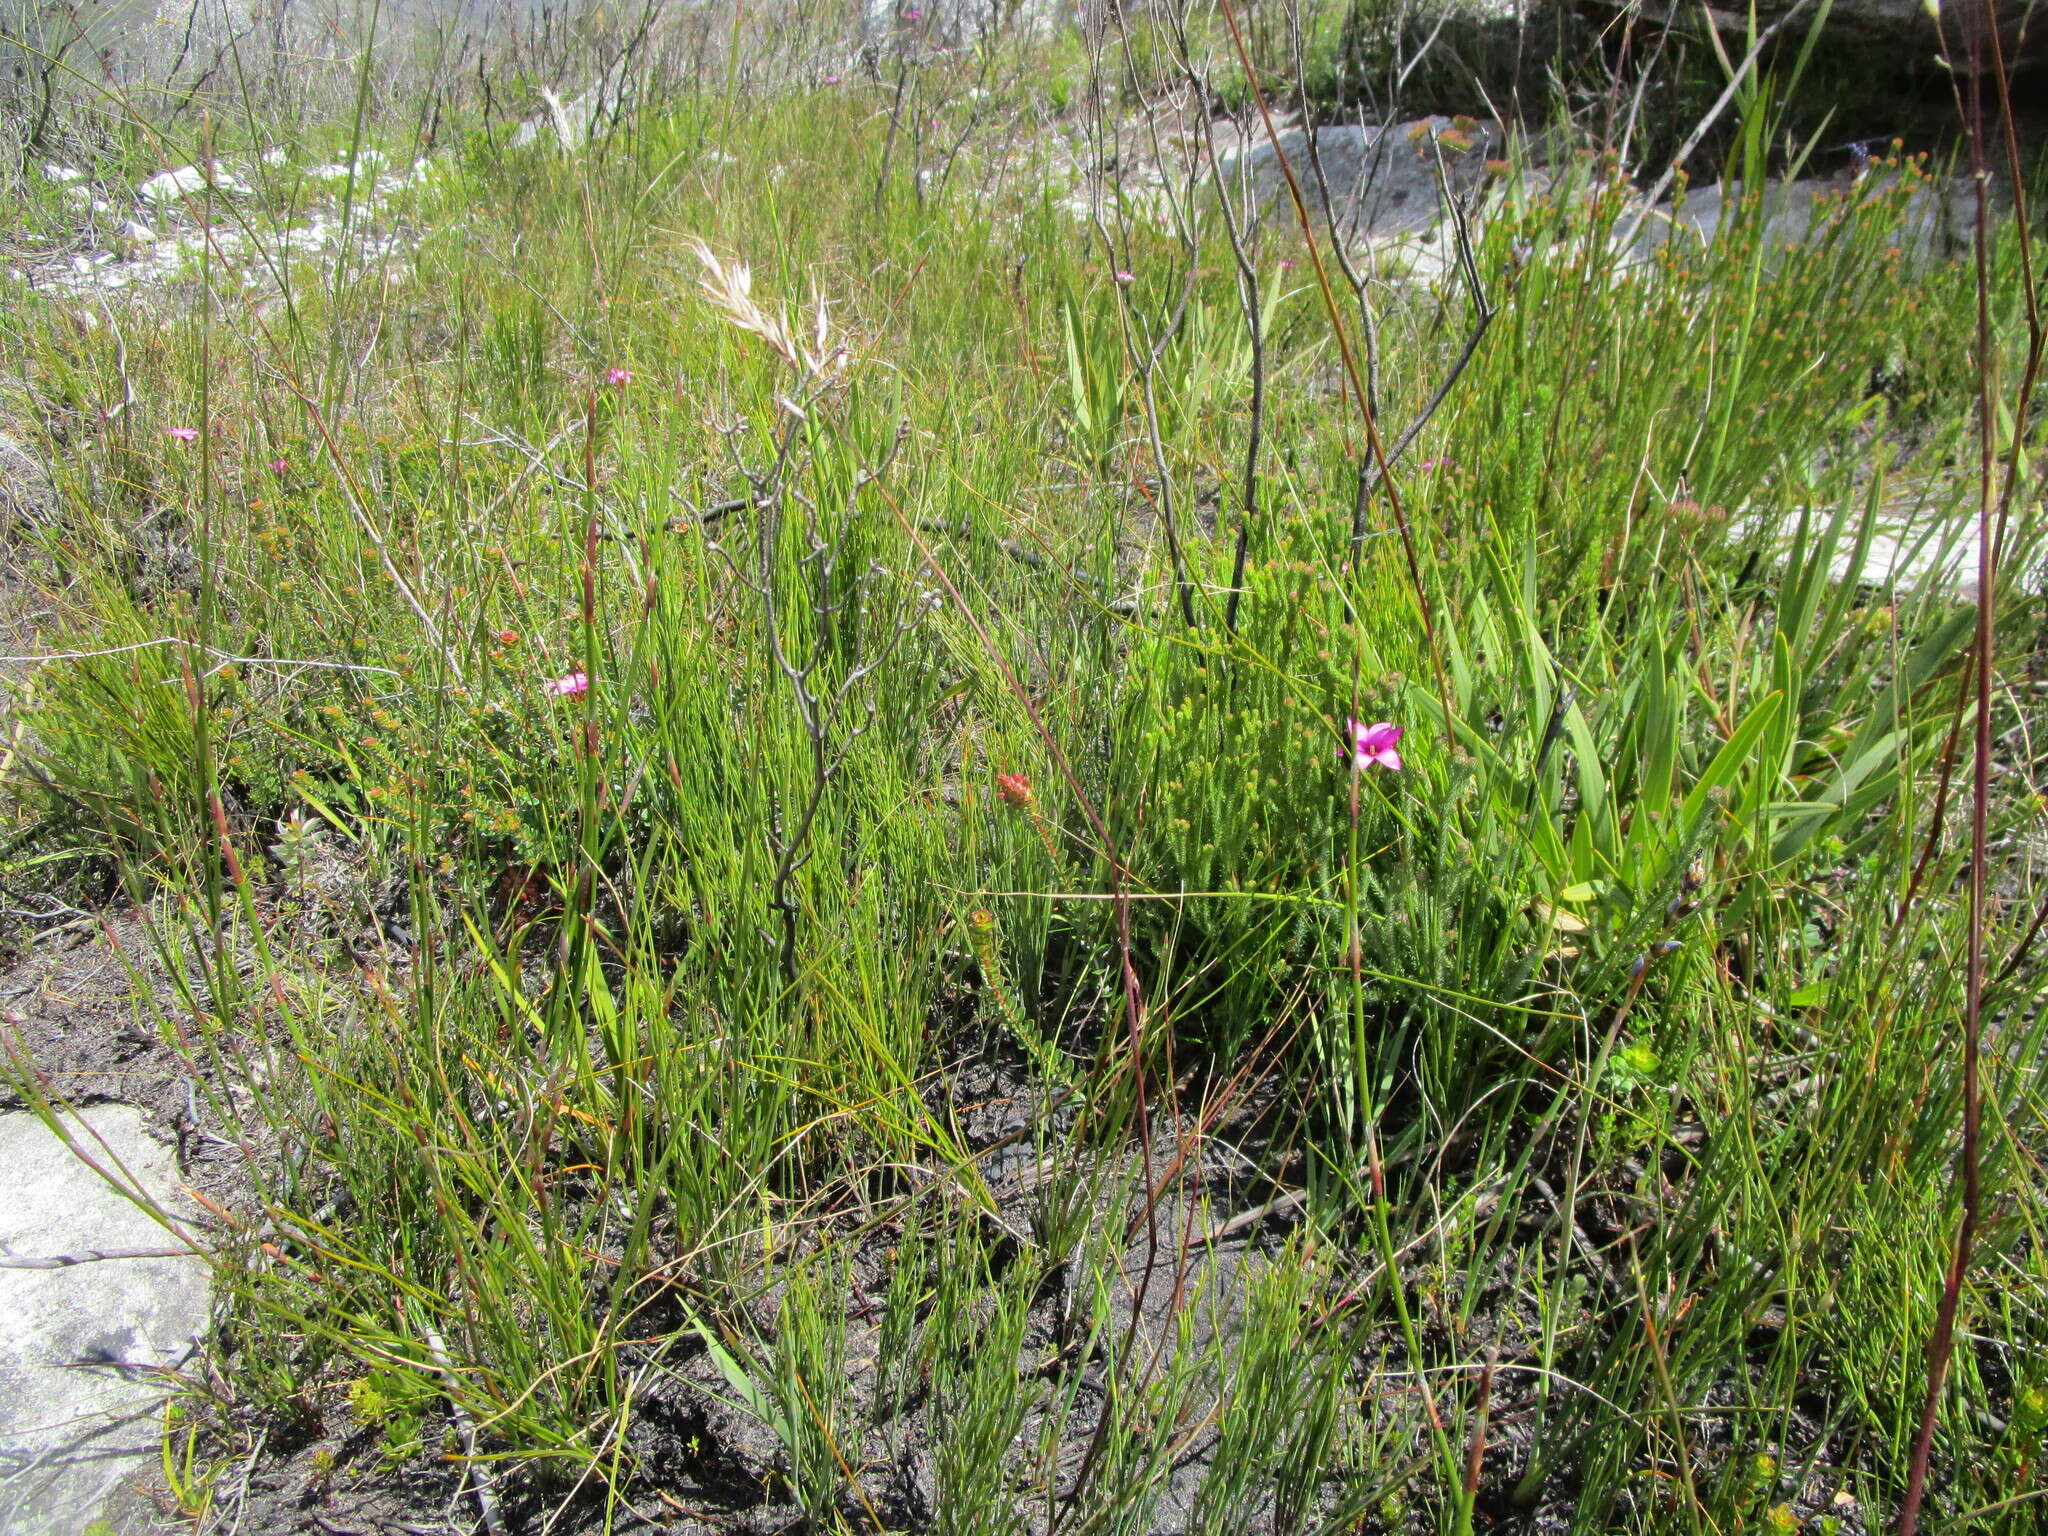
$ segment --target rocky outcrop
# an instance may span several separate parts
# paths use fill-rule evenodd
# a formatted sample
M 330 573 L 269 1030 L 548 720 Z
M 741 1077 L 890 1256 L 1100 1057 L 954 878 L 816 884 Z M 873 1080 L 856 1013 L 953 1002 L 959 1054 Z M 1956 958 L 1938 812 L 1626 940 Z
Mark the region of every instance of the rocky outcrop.
M 1987 39 L 1986 15 L 1995 15 L 2001 48 L 2007 64 L 2048 64 L 2048 35 L 2038 0 L 1833 0 L 1824 20 L 1823 46 L 1872 46 L 1918 57 L 1930 68 L 1967 68 L 1973 56 L 1973 39 Z M 1796 39 L 1821 10 L 1814 0 L 1758 0 L 1755 19 L 1762 26 L 1784 19 L 1798 8 L 1787 29 Z M 1633 12 L 1655 21 L 1688 10 L 1663 0 L 1594 0 L 1593 8 L 1604 13 Z M 1749 22 L 1745 7 L 1728 0 L 1716 0 L 1707 11 L 1724 38 L 1741 39 Z M 1981 67 L 1989 69 L 1995 56 L 1987 45 L 1974 51 Z
M 1331 126 L 1315 130 L 1313 154 L 1306 129 L 1292 129 L 1220 157 L 1224 183 L 1243 187 L 1268 218 L 1295 219 L 1281 161 L 1282 154 L 1300 186 L 1312 216 L 1321 223 L 1330 218 L 1348 244 L 1417 234 L 1436 225 L 1444 214 L 1445 197 L 1466 198 L 1487 176 L 1487 163 L 1500 155 L 1505 141 L 1498 123 L 1437 116 L 1383 126 Z
M 1829 8 L 1825 25 L 1836 32 L 1925 50 L 1929 56 L 1942 55 L 1959 69 L 1970 61 L 1973 39 L 1988 38 L 1986 15 L 1995 15 L 2000 43 L 2008 63 L 2025 57 L 2039 62 L 2044 56 L 2040 8 L 2033 0 L 1895 0 L 1835 0 Z M 1759 0 L 1758 18 L 1767 23 L 1792 11 L 1794 0 Z M 1982 65 L 1991 66 L 1990 48 L 1982 49 Z M 1808 4 L 1805 13 L 1810 16 L 1818 7 Z

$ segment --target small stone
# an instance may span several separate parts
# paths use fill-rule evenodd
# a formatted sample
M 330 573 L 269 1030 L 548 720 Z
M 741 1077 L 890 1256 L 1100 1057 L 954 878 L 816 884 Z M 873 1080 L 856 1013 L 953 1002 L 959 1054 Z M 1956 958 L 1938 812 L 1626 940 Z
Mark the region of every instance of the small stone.
M 156 243 L 157 235 L 149 226 L 138 220 L 131 219 L 123 222 L 115 234 L 113 242 L 116 250 L 124 259 L 135 260 L 145 254 Z
M 45 179 L 53 183 L 66 184 L 77 182 L 85 179 L 82 171 L 53 162 L 47 162 L 42 169 Z

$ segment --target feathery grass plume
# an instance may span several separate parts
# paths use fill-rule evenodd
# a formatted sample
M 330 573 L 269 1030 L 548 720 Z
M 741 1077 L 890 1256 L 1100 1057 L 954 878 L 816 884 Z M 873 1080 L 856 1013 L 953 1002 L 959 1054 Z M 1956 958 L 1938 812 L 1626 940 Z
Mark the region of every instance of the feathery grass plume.
M 691 248 L 707 272 L 699 286 L 713 305 L 732 325 L 763 340 L 775 353 L 810 379 L 843 371 L 847 358 L 845 346 L 833 344 L 827 304 L 822 295 L 814 295 L 814 308 L 809 342 L 801 338 L 782 315 L 763 308 L 751 295 L 751 268 L 744 262 L 721 259 L 703 240 L 692 238 Z

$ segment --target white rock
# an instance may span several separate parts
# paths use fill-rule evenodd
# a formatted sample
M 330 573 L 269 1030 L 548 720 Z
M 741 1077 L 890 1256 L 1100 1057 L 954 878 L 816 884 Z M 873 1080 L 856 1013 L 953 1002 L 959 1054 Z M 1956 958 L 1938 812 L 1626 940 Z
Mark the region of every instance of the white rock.
M 198 166 L 186 166 L 160 173 L 143 181 L 137 188 L 138 195 L 154 203 L 166 203 L 186 196 L 205 187 L 208 179 L 205 171 Z
M 114 237 L 115 248 L 130 260 L 146 253 L 147 249 L 155 244 L 158 236 L 149 226 L 138 220 L 130 219 L 122 223 Z
M 1859 562 L 1855 523 L 1842 527 L 1829 561 L 1831 578 L 1894 593 L 1933 593 L 1953 602 L 1974 603 L 1978 597 L 1979 544 L 1975 514 L 1954 515 L 1903 506 L 1881 513 Z M 1793 508 L 1770 517 L 1747 509 L 1731 521 L 1726 534 L 1731 544 L 1740 545 L 1762 532 L 1772 563 L 1781 565 L 1789 558 L 1800 526 L 1801 509 Z M 2024 567 L 2007 566 L 2001 574 L 2033 589 L 2041 582 L 2048 556 L 2035 553 Z M 1808 540 L 1818 539 L 1827 512 L 1818 507 L 1810 513 Z
M 64 166 L 55 162 L 46 162 L 43 168 L 44 178 L 52 183 L 63 184 L 75 183 L 84 179 L 84 172 L 74 168 Z
M 0 1269 L 0 1468 L 0 1530 L 11 1536 L 76 1536 L 103 1519 L 116 1530 L 140 1529 L 127 1485 L 148 1481 L 159 1456 L 162 1372 L 182 1364 L 209 1323 L 208 1268 L 196 1257 L 109 1260 L 54 1269 Z M 34 1115 L 0 1115 L 0 1167 L 6 1170 L 7 1198 L 0 1202 L 0 1247 L 18 1257 L 48 1257 L 88 1250 L 176 1247 L 171 1235 L 84 1165 Z M 82 1110 L 72 1135 L 104 1167 L 124 1167 L 148 1197 L 181 1215 L 177 1169 L 169 1153 L 149 1136 L 140 1113 L 124 1105 L 103 1105 Z
M 616 116 L 625 104 L 630 88 L 622 69 L 616 69 L 566 103 L 553 90 L 544 87 L 540 90 L 547 112 L 522 123 L 509 140 L 513 148 L 526 148 L 540 141 L 543 135 L 551 134 L 560 150 L 570 153 L 582 147 L 601 118 Z
M 216 167 L 210 178 L 208 169 L 195 165 L 165 171 L 142 182 L 137 188 L 138 194 L 146 200 L 161 205 L 176 201 L 206 188 L 210 181 L 215 190 L 230 193 L 247 191 L 243 183 Z
M 261 163 L 267 166 L 274 167 L 284 165 L 289 158 L 287 149 L 281 146 L 275 146 L 264 150 L 259 157 Z

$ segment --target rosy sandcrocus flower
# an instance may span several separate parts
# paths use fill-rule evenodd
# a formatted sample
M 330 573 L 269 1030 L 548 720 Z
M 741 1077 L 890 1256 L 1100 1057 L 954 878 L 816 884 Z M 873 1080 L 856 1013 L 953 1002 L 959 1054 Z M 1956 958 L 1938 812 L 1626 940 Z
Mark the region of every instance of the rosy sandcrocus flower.
M 1113 273 L 1114 281 L 1120 285 L 1128 285 L 1135 281 L 1134 275 L 1130 270 L 1119 269 Z
M 542 692 L 549 697 L 579 697 L 588 692 L 589 680 L 587 674 L 581 671 L 572 671 L 557 679 L 542 684 Z
M 631 370 L 620 367 L 615 367 L 608 370 L 605 376 L 605 381 L 615 388 L 623 388 L 633 380 L 634 375 Z
M 268 461 L 268 467 L 274 474 L 283 475 L 288 469 L 289 465 L 287 459 L 281 457 Z
M 1404 766 L 1396 746 L 1405 732 L 1403 727 L 1384 721 L 1366 725 L 1350 719 L 1346 724 L 1352 743 L 1354 767 L 1361 772 L 1373 765 L 1397 771 Z
M 823 83 L 829 85 L 835 85 L 841 82 L 841 77 L 835 73 L 824 77 Z
M 181 443 L 189 444 L 198 440 L 201 434 L 197 428 L 180 426 L 167 429 L 166 435 L 171 438 Z

